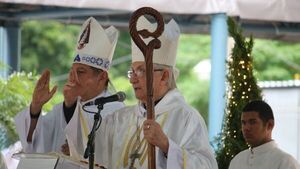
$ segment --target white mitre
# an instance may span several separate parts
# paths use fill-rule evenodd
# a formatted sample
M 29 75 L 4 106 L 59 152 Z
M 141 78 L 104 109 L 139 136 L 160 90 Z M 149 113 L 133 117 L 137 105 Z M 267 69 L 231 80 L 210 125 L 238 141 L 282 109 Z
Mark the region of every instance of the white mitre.
M 86 20 L 82 27 L 81 31 L 78 38 L 76 50 L 77 53 L 74 59 L 74 63 L 79 63 L 88 65 L 106 71 L 111 67 L 112 59 L 116 45 L 119 33 L 115 27 L 111 26 L 104 30 L 100 24 L 99 24 L 95 18 L 91 17 Z
M 173 70 L 173 71 L 175 78 L 175 80 L 179 73 L 178 69 L 174 66 L 176 66 L 176 58 L 178 42 L 180 34 L 180 30 L 178 24 L 173 19 L 168 22 L 170 23 L 165 24 L 164 31 L 160 37 L 158 38 L 161 42 L 161 47 L 158 49 L 154 49 L 153 56 L 153 63 L 165 65 L 170 66 Z M 148 31 L 152 32 L 156 31 L 157 23 L 152 24 L 152 23 L 147 20 L 144 16 L 142 16 L 138 19 L 137 24 L 137 30 L 147 29 Z M 143 54 L 133 41 L 132 39 L 132 63 L 138 61 L 143 61 L 145 60 Z M 154 38 L 148 38 L 142 40 L 146 43 L 146 44 Z

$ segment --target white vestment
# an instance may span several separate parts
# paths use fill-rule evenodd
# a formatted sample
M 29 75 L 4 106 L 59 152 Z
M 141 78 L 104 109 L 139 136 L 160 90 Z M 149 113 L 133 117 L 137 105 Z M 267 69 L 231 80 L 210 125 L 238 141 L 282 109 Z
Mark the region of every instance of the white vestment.
M 0 151 L 0 169 L 7 169 L 7 168 L 4 157 Z
M 83 135 L 87 135 L 91 128 L 93 124 L 94 119 L 94 115 L 86 112 L 82 110 L 82 105 L 96 98 L 101 97 L 106 97 L 112 94 L 107 91 L 105 91 L 96 97 L 88 101 L 84 102 L 80 102 L 80 100 L 78 97 L 76 108 L 72 117 L 67 125 L 63 110 L 63 103 L 56 105 L 52 110 L 45 115 L 41 115 L 38 120 L 37 125 L 33 134 L 32 142 L 27 142 L 27 137 L 30 125 L 31 120 L 29 107 L 24 110 L 16 115 L 15 119 L 16 129 L 18 133 L 24 152 L 29 153 L 45 153 L 54 151 L 57 152 L 61 152 L 61 146 L 66 143 L 66 138 L 68 138 L 68 142 L 69 146 L 78 146 L 75 150 L 71 147 L 71 156 L 73 152 L 75 156 L 78 157 L 78 152 L 82 157 L 82 152 L 86 143 L 87 138 L 83 138 Z M 121 102 L 113 102 L 104 104 L 103 110 L 101 112 L 102 118 L 105 118 L 106 116 L 114 111 L 119 109 L 125 105 Z M 98 108 L 94 105 L 89 107 L 89 111 L 97 112 Z M 83 129 L 81 128 L 87 129 L 86 133 L 82 133 Z
M 300 169 L 300 167 L 297 161 L 290 155 L 286 153 L 279 149 L 274 141 L 269 142 L 254 148 L 245 150 L 236 155 L 231 161 L 229 169 Z
M 156 169 L 217 169 L 218 167 L 210 145 L 208 139 L 207 129 L 204 121 L 199 112 L 187 105 L 183 97 L 176 88 L 168 92 L 155 106 L 155 119 L 161 126 L 164 132 L 168 136 L 169 142 L 168 154 L 165 154 L 156 147 Z M 126 169 L 133 164 L 138 169 L 147 169 L 147 141 L 143 138 L 142 125 L 146 117 L 146 111 L 140 103 L 139 105 L 123 108 L 116 112 L 108 116 L 104 119 L 96 136 L 96 159 L 95 157 L 96 162 L 110 169 Z M 137 157 L 134 160 L 133 156 Z

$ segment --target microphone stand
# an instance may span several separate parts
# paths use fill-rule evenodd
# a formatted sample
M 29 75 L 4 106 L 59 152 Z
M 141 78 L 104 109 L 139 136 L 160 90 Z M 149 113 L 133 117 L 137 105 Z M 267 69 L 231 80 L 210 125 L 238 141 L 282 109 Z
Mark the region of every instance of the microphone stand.
M 89 169 L 93 169 L 94 167 L 94 161 L 95 143 L 95 138 L 96 132 L 99 127 L 101 123 L 100 119 L 101 120 L 102 118 L 100 114 L 101 110 L 103 110 L 103 104 L 97 104 L 98 112 L 94 114 L 94 123 L 91 131 L 89 135 L 88 134 L 88 139 L 87 146 L 84 153 L 84 159 L 89 158 Z M 99 122 L 100 121 L 100 124 Z

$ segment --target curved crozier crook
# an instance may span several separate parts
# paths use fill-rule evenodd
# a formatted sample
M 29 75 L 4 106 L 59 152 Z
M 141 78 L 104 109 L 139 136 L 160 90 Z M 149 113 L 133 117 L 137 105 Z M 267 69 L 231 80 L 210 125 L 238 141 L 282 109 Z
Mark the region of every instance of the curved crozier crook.
M 153 54 L 153 50 L 156 49 L 160 48 L 161 44 L 160 40 L 157 38 L 163 33 L 164 29 L 164 24 L 163 19 L 160 13 L 154 9 L 149 7 L 143 7 L 134 12 L 132 15 L 129 23 L 130 33 L 133 40 L 137 46 L 142 52 L 144 56 L 146 64 L 146 76 L 147 98 L 147 119 L 154 119 L 154 113 L 153 90 L 153 64 L 152 66 L 153 60 L 152 62 Z M 137 22 L 139 17 L 146 14 L 154 17 L 157 23 L 157 27 L 155 31 L 153 32 L 149 32 L 149 31 L 145 29 L 138 31 L 137 30 Z M 154 169 L 156 168 L 155 153 L 155 146 L 149 143 L 148 146 L 148 169 Z M 141 37 L 145 38 L 152 37 L 155 38 L 149 42 L 147 46 Z
M 158 38 L 163 33 L 164 29 L 164 22 L 162 17 L 160 13 L 156 10 L 150 7 L 142 7 L 135 11 L 132 15 L 129 22 L 130 33 L 133 40 L 137 46 L 142 52 L 146 57 L 146 51 L 149 47 L 151 51 L 152 48 L 152 50 L 160 48 L 161 44 Z M 157 27 L 155 31 L 153 32 L 149 32 L 148 30 L 144 29 L 137 31 L 137 22 L 140 16 L 145 15 L 145 14 L 149 15 L 155 18 L 155 20 L 157 23 Z M 144 38 L 152 37 L 155 39 L 153 39 L 146 45 L 142 38 L 138 35 L 140 35 Z M 144 59 L 147 60 L 146 58 Z

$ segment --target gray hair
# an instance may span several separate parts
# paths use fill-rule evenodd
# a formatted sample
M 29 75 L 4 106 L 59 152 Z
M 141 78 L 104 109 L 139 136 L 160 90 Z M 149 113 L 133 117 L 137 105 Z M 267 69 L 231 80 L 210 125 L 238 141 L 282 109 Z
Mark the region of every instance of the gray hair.
M 153 66 L 154 69 L 167 69 L 169 73 L 170 77 L 168 80 L 168 88 L 171 89 L 177 88 L 176 83 L 174 72 L 174 68 L 171 66 L 165 65 L 154 63 Z

